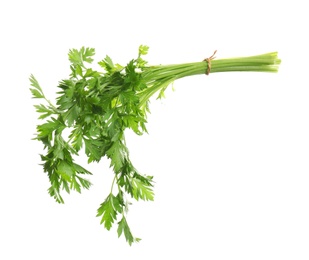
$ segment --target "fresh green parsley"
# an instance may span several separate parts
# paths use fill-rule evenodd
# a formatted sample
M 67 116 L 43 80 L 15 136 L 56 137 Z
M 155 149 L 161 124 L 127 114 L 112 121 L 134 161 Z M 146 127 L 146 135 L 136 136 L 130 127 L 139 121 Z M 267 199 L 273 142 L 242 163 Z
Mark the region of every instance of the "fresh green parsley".
M 83 47 L 79 50 L 75 49 L 70 50 L 68 55 L 70 63 L 71 73 L 68 78 L 60 81 L 58 85 L 58 95 L 54 104 L 48 100 L 35 77 L 30 75 L 32 97 L 43 100 L 44 104 L 35 105 L 36 111 L 43 122 L 37 126 L 35 139 L 43 143 L 45 153 L 40 156 L 43 163 L 43 169 L 50 181 L 49 194 L 59 203 L 65 203 L 61 194 L 64 190 L 68 193 L 74 190 L 80 193 L 82 189 L 89 189 L 91 184 L 86 176 L 93 174 L 73 160 L 82 149 L 88 157 L 88 163 L 98 162 L 104 157 L 109 158 L 114 174 L 111 190 L 97 211 L 97 216 L 101 218 L 101 223 L 109 231 L 116 222 L 118 236 L 123 235 L 129 244 L 140 241 L 139 238 L 134 237 L 127 222 L 127 214 L 129 202 L 125 193 L 136 200 L 154 201 L 153 177 L 141 174 L 134 166 L 129 157 L 129 151 L 125 141 L 125 129 L 132 129 L 138 136 L 148 132 L 146 126 L 150 97 L 157 93 L 159 98 L 163 97 L 165 89 L 177 79 L 209 72 L 242 71 L 277 72 L 280 61 L 276 52 L 249 57 L 212 60 L 183 64 L 150 66 L 143 57 L 148 51 L 148 47 L 140 45 L 137 58 L 133 59 L 125 66 L 113 63 L 112 59 L 108 56 L 98 63 L 103 71 L 96 71 L 89 67 L 95 54 L 95 49 Z M 64 130 L 69 131 L 68 137 L 64 138 Z

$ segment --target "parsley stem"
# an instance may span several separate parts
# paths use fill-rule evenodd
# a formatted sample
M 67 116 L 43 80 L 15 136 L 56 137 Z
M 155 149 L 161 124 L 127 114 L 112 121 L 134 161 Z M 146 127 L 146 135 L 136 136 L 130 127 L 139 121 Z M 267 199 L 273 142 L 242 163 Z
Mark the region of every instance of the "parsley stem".
M 121 190 L 121 188 L 118 182 L 119 181 L 116 172 L 115 175 L 113 179 L 111 187 L 110 194 L 112 194 L 113 190 L 113 188 L 116 181 L 118 189 L 119 193 Z
M 112 194 L 115 181 L 116 179 L 117 181 L 117 174 L 115 174 L 115 175 L 112 182 L 110 194 Z
M 45 94 L 43 97 L 45 100 L 53 110 L 55 113 L 60 114 L 61 114 L 61 111 L 58 110 L 45 96 Z
M 165 88 L 175 80 L 185 77 L 196 75 L 201 75 L 205 74 L 208 68 L 208 62 L 202 61 L 198 62 L 180 64 L 164 65 L 145 67 L 141 74 L 148 88 L 140 93 L 141 105 L 142 107 L 153 94 L 160 90 Z M 210 73 L 223 72 L 230 72 L 234 71 L 243 72 L 243 71 L 250 72 L 277 72 L 281 60 L 277 57 L 277 51 L 265 54 L 253 56 L 245 57 L 222 59 L 212 60 Z

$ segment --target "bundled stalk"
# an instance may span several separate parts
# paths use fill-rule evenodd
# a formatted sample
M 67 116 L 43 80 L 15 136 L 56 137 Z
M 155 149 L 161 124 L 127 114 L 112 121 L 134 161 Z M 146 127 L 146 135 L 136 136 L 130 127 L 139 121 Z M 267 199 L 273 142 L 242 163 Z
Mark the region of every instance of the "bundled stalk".
M 82 188 L 89 189 L 92 183 L 84 176 L 93 174 L 75 162 L 74 158 L 83 149 L 88 158 L 88 163 L 98 162 L 104 157 L 110 158 L 110 167 L 115 171 L 111 189 L 107 196 L 96 212 L 106 230 L 110 230 L 116 220 L 118 225 L 117 232 L 119 237 L 122 233 L 130 245 L 141 240 L 133 236 L 126 219 L 129 202 L 126 195 L 136 200 L 146 200 L 150 201 L 154 200 L 153 183 L 153 177 L 141 174 L 133 165 L 129 157 L 129 151 L 126 145 L 124 131 L 129 128 L 139 135 L 146 133 L 147 114 L 149 110 L 149 99 L 157 92 L 159 99 L 163 96 L 166 88 L 177 79 L 195 75 L 236 71 L 277 72 L 280 62 L 275 52 L 248 57 L 221 59 L 214 59 L 214 55 L 200 62 L 170 65 L 149 66 L 142 56 L 148 53 L 148 46 L 140 46 L 138 57 L 132 60 L 125 66 L 113 63 L 109 56 L 98 63 L 102 67 L 103 72 L 96 71 L 91 68 L 86 67 L 86 63 L 92 63 L 95 52 L 94 48 L 73 49 L 69 51 L 69 56 L 71 72 L 70 77 L 59 82 L 59 90 L 55 105 L 48 100 L 38 82 L 33 75 L 30 76 L 32 97 L 44 100 L 45 104 L 34 105 L 44 123 L 38 125 L 35 140 L 42 141 L 46 153 L 41 155 L 44 170 L 47 174 L 51 185 L 48 190 L 49 194 L 59 203 L 64 203 L 61 193 L 62 189 L 68 193 L 72 190 L 80 192 Z M 63 133 L 68 128 L 70 135 L 66 138 Z

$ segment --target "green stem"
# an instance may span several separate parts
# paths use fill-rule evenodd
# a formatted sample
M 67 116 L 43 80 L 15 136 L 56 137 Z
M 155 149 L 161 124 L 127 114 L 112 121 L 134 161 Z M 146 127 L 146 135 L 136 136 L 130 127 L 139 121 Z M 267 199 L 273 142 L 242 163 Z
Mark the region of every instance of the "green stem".
M 141 92 L 140 95 L 141 106 L 143 106 L 153 94 L 160 90 L 165 88 L 175 80 L 190 76 L 206 74 L 209 65 L 208 61 L 204 61 L 198 62 L 180 64 L 164 65 L 146 67 L 143 69 L 142 76 L 148 88 Z M 222 72 L 240 71 L 261 72 L 277 72 L 281 60 L 277 57 L 277 52 L 273 52 L 260 55 L 245 57 L 211 60 L 211 66 L 210 71 L 211 73 Z
M 115 175 L 112 182 L 110 194 L 114 193 L 113 192 L 113 190 L 114 184 L 117 178 L 117 174 L 115 174 Z

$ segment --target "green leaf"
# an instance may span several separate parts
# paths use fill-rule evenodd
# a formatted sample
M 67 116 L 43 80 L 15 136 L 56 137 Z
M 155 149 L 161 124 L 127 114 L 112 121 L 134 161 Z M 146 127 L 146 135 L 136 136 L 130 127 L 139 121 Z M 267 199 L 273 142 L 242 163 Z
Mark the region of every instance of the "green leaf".
M 142 69 L 143 71 L 143 68 L 147 65 L 147 61 L 140 57 L 143 55 L 146 55 L 148 53 L 149 47 L 144 45 L 140 45 L 139 48 L 139 52 L 138 57 L 136 61 L 136 65 L 137 67 Z
M 72 176 L 71 184 L 70 188 L 75 190 L 79 193 L 81 193 L 81 185 L 77 182 L 76 177 L 77 176 Z
M 101 216 L 101 224 L 104 224 L 104 227 L 109 231 L 113 224 L 117 217 L 117 213 L 122 213 L 123 210 L 121 202 L 118 197 L 114 196 L 113 194 L 109 194 L 107 198 L 105 200 L 100 206 L 97 211 L 97 217 Z
M 62 179 L 61 181 L 62 187 L 69 195 L 70 193 L 70 188 L 67 181 L 66 181 Z
M 64 152 L 65 148 L 62 141 L 61 142 L 61 137 L 59 135 L 55 135 L 54 140 L 54 144 L 52 148 L 49 150 L 53 152 L 53 155 L 54 159 L 58 159 L 62 160 L 66 159 L 64 157 Z
M 148 53 L 149 47 L 145 45 L 140 45 L 139 48 L 139 56 L 144 55 L 146 55 Z
M 140 175 L 135 175 L 132 179 L 133 195 L 136 200 L 143 199 L 141 200 L 149 201 L 147 200 L 153 201 L 154 199 L 154 193 L 152 189 L 151 178 L 152 177 L 144 177 Z
M 42 141 L 45 145 L 49 145 L 49 143 L 53 138 L 53 132 L 56 131 L 61 131 L 65 126 L 58 120 L 54 118 L 51 118 L 51 120 L 49 120 L 45 123 L 37 126 L 37 136 L 35 139 Z
M 92 56 L 96 55 L 95 54 L 95 49 L 93 48 L 82 48 L 81 50 L 83 61 L 90 63 L 94 62 L 93 61 Z
M 63 95 L 57 98 L 57 104 L 59 105 L 59 109 L 64 111 L 65 110 L 70 109 L 75 103 L 74 101 L 73 103 L 72 97 L 68 94 L 70 94 L 70 90 L 68 90 L 64 92 Z
M 91 69 L 87 69 L 84 75 L 84 78 L 91 77 L 96 77 L 100 76 L 100 73 L 96 71 L 95 71 L 90 68 Z M 96 78 L 95 80 L 97 80 Z
M 33 96 L 33 98 L 44 98 L 44 96 L 41 92 L 36 89 L 30 89 L 31 92 Z
M 32 85 L 33 87 L 41 92 L 42 92 L 42 89 L 39 84 L 35 77 L 31 74 L 29 79 L 31 83 L 31 87 Z
M 70 73 L 71 78 L 77 78 L 77 76 L 75 66 L 71 65 L 70 67 L 71 71 L 71 75 Z
M 42 89 L 39 84 L 35 77 L 31 74 L 30 78 L 29 79 L 31 83 L 31 86 L 34 88 L 30 88 L 30 90 L 33 96 L 33 98 L 45 98 L 43 93 Z
M 83 77 L 83 72 L 82 68 L 78 63 L 75 68 L 76 73 L 80 76 Z
M 53 196 L 56 201 L 57 202 L 63 204 L 64 202 L 64 201 L 61 195 L 60 194 L 59 189 L 59 185 L 58 187 L 53 183 L 51 187 L 48 190 L 48 192 L 52 198 Z
M 96 55 L 95 54 L 95 49 L 93 48 L 88 48 L 82 47 L 79 51 L 76 49 L 71 49 L 68 54 L 70 62 L 74 65 L 79 65 L 83 67 L 84 66 L 83 62 L 87 62 L 90 63 L 93 61 L 92 56 Z
M 115 67 L 111 58 L 107 55 L 102 61 L 98 62 L 99 65 L 108 72 L 113 72 L 113 71 Z
M 107 156 L 111 159 L 111 166 L 113 166 L 115 173 L 118 173 L 122 167 L 123 167 L 127 152 L 125 149 L 125 148 L 121 142 L 119 141 L 115 141 L 112 145 L 109 150 L 106 151 Z
M 120 222 L 118 222 L 118 226 L 117 230 L 118 236 L 119 238 L 123 232 L 126 239 L 126 240 L 129 244 L 131 246 L 133 242 L 138 242 L 142 239 L 138 238 L 134 238 L 129 227 L 125 217 L 123 216 Z
M 39 105 L 34 105 L 34 108 L 35 106 L 37 112 L 42 114 L 39 117 L 39 119 L 43 119 L 53 114 L 55 112 L 51 109 L 50 109 L 45 106 L 41 104 Z
M 72 147 L 78 152 L 81 148 L 83 144 L 83 135 L 80 127 L 76 127 L 71 133 L 69 136 L 69 137 L 72 141 Z
M 69 182 L 71 182 L 72 176 L 75 175 L 75 170 L 74 166 L 66 161 L 60 161 L 56 171 L 62 178 Z
M 75 65 L 76 64 L 80 64 L 82 63 L 82 59 L 80 53 L 77 49 L 72 49 L 68 52 L 70 53 L 68 54 L 70 62 Z
M 63 204 L 64 202 L 64 201 L 58 190 L 52 187 L 51 186 L 48 190 L 49 193 L 51 197 L 54 197 L 57 202 Z
M 146 124 L 146 120 L 144 118 L 137 115 L 132 114 L 130 115 L 124 115 L 123 118 L 124 123 L 127 128 L 131 128 L 137 135 L 142 135 L 144 130 L 142 127 L 145 122 Z
M 98 139 L 88 138 L 83 138 L 85 145 L 85 149 L 86 155 L 89 157 L 88 162 L 97 161 L 98 163 L 101 159 L 106 150 L 109 145 L 106 141 L 105 143 L 104 140 L 99 138 Z
M 78 173 L 83 174 L 93 175 L 92 174 L 92 173 L 81 166 L 75 163 L 73 163 L 74 170 Z
M 122 169 L 122 172 L 118 178 L 117 184 L 121 187 L 125 189 L 125 191 L 133 197 L 133 189 L 131 179 L 131 168 L 129 164 L 130 163 L 126 163 Z
M 91 103 L 89 104 L 99 105 L 101 100 L 99 97 L 95 96 L 90 96 L 92 97 L 87 97 L 87 102 Z
M 89 189 L 92 184 L 90 181 L 79 176 L 76 176 L 76 177 L 83 188 L 88 189 Z
M 75 103 L 72 107 L 63 114 L 63 115 L 64 122 L 65 120 L 70 128 L 74 123 L 74 121 L 78 118 L 80 111 L 80 109 Z

